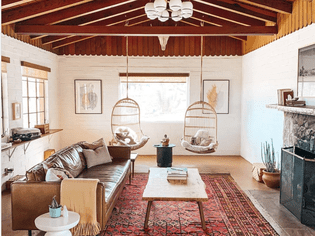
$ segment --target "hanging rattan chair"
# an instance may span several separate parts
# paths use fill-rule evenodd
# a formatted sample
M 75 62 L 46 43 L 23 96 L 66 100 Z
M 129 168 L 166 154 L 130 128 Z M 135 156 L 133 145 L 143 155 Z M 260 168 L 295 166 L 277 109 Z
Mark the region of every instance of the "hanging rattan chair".
M 144 135 L 141 129 L 140 122 L 140 108 L 137 102 L 132 99 L 128 98 L 123 98 L 116 103 L 112 111 L 111 120 L 111 128 L 113 136 L 118 143 L 122 145 L 129 146 L 131 150 L 135 150 L 140 148 L 144 146 L 147 142 L 149 138 L 148 136 Z
M 217 116 L 216 112 L 208 102 L 199 101 L 192 104 L 187 108 L 185 116 L 184 125 L 184 136 L 181 141 L 181 145 L 187 150 L 196 153 L 201 154 L 205 154 L 215 152 L 218 145 L 217 138 Z
M 115 104 L 112 111 L 111 120 L 111 128 L 112 134 L 114 138 L 120 145 L 129 146 L 131 150 L 135 150 L 140 148 L 144 146 L 148 141 L 149 137 L 143 134 L 140 124 L 140 108 L 137 102 L 130 98 L 128 98 L 128 36 L 126 42 L 127 64 L 127 97 L 120 100 Z
M 187 108 L 185 116 L 184 125 L 184 136 L 181 140 L 181 144 L 185 149 L 194 153 L 201 154 L 206 154 L 215 152 L 218 145 L 217 138 L 217 114 L 215 110 L 209 103 L 202 101 L 202 95 L 201 91 L 202 85 L 202 61 L 203 37 L 201 37 L 201 62 L 200 85 L 200 100 L 192 104 Z

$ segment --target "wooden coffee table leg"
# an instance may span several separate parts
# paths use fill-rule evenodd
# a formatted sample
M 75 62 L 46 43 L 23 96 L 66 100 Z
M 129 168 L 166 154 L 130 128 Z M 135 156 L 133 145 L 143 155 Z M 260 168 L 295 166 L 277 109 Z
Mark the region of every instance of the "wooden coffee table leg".
M 148 223 L 150 212 L 151 207 L 152 203 L 152 201 L 148 201 L 146 213 L 144 227 L 144 229 L 147 229 L 148 227 Z
M 198 201 L 198 203 L 197 201 L 199 209 L 201 222 L 202 228 L 204 230 L 206 230 L 205 221 L 204 215 L 202 202 Z

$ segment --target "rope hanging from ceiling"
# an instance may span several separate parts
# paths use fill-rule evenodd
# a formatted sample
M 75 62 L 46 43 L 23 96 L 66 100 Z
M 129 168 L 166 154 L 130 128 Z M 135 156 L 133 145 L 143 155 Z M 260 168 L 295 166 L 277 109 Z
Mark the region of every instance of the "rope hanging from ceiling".
M 184 132 L 183 137 L 181 140 L 181 145 L 188 151 L 199 154 L 206 154 L 215 152 L 218 145 L 217 136 L 217 114 L 215 110 L 209 103 L 202 101 L 202 84 L 203 80 L 202 77 L 203 55 L 203 35 L 201 38 L 201 61 L 200 84 L 200 101 L 195 102 L 188 107 L 185 114 L 184 125 Z
M 112 134 L 114 138 L 120 145 L 129 146 L 132 150 L 136 150 L 144 146 L 148 141 L 149 137 L 143 134 L 140 123 L 140 107 L 136 101 L 128 97 L 129 82 L 128 79 L 129 56 L 128 49 L 128 35 L 126 38 L 127 69 L 126 67 L 127 87 L 127 97 L 119 100 L 114 106 L 112 111 L 111 118 L 111 128 Z

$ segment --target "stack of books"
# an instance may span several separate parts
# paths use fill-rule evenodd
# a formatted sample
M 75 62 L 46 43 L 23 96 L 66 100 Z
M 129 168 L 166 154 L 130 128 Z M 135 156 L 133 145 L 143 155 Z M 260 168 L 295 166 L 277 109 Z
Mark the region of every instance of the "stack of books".
M 277 91 L 278 101 L 278 105 L 287 106 L 286 101 L 289 97 L 289 94 L 292 100 L 294 93 L 293 95 L 293 90 L 289 89 L 278 89 Z
M 168 167 L 167 170 L 167 180 L 186 180 L 187 182 L 188 172 L 187 168 L 176 168 Z
M 286 103 L 287 106 L 296 106 L 294 107 L 299 106 L 305 106 L 306 105 L 304 100 L 287 100 Z

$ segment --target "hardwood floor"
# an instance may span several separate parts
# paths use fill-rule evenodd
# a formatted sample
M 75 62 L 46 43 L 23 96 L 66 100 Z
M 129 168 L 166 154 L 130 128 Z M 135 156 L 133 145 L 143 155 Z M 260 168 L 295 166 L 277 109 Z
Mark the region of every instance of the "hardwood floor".
M 173 156 L 173 167 L 194 167 L 198 168 L 200 173 L 229 173 L 250 198 L 255 205 L 281 236 L 308 236 L 315 235 L 315 230 L 302 224 L 285 208 L 279 204 L 279 189 L 271 189 L 253 179 L 251 171 L 252 165 L 240 156 L 207 156 L 200 155 L 196 156 Z M 11 209 L 10 194 L 7 190 L 2 193 L 2 235 L 9 236 L 27 236 L 27 231 L 11 231 Z M 147 173 L 150 167 L 156 167 L 156 156 L 139 156 L 135 162 L 135 173 Z M 44 235 L 44 233 L 39 231 L 33 231 L 33 235 Z

